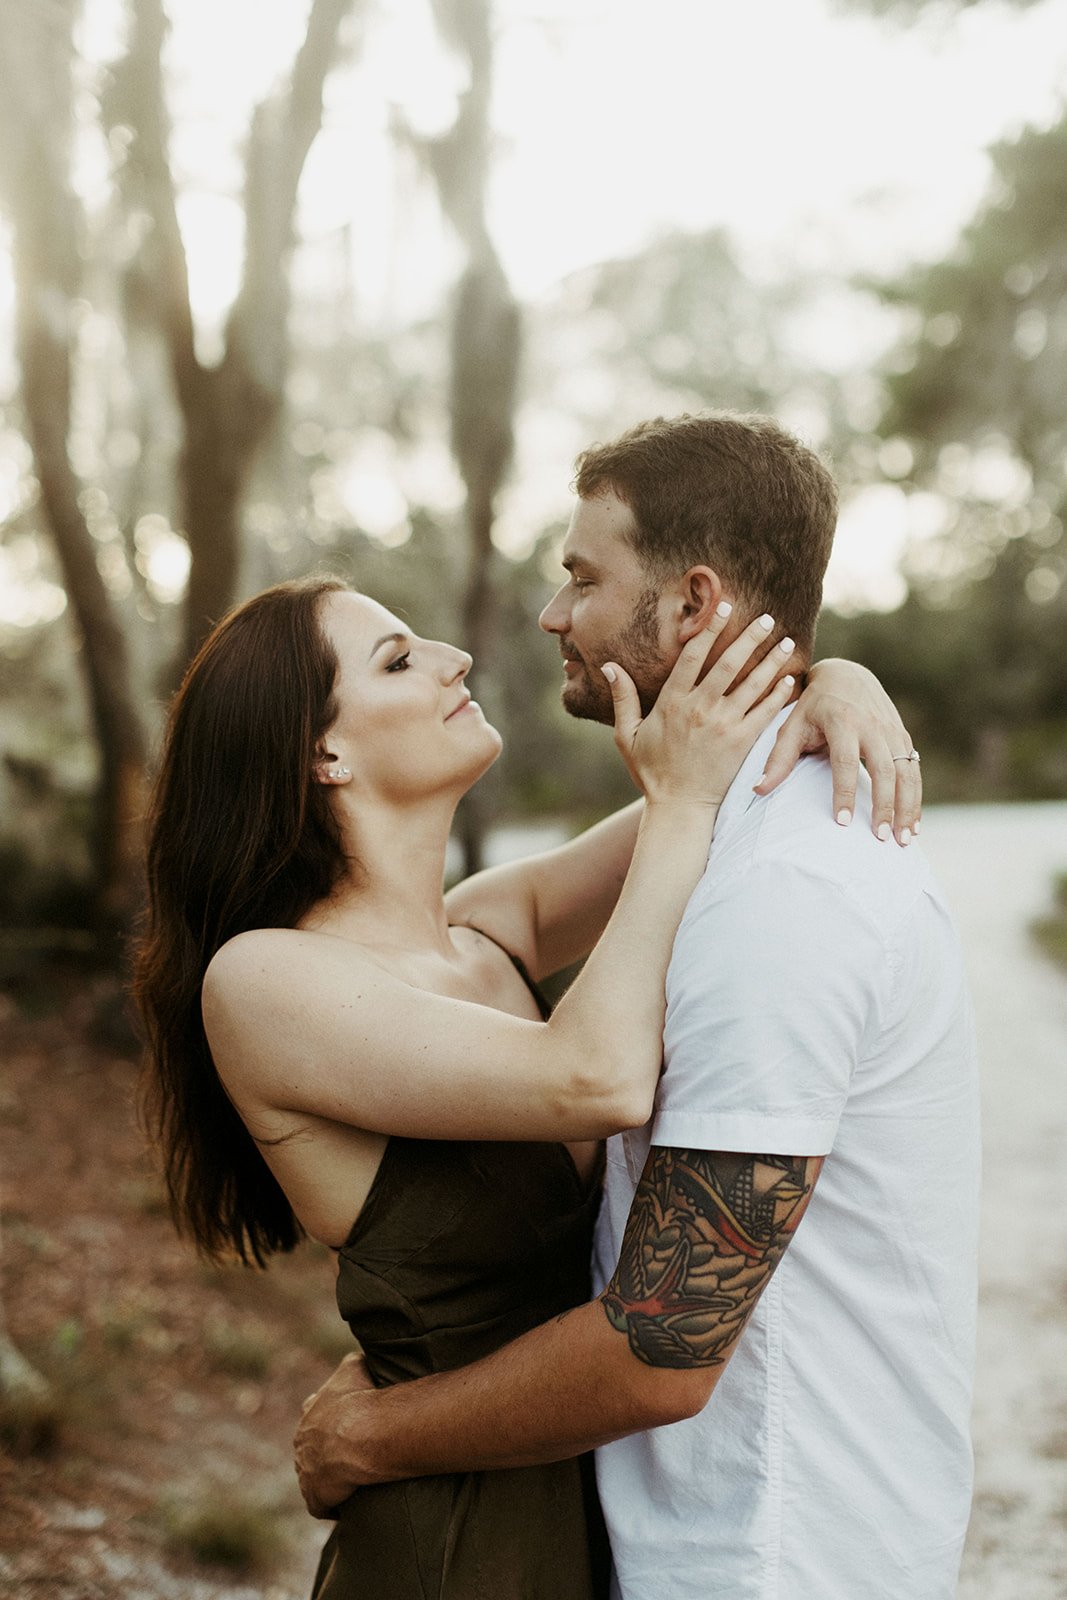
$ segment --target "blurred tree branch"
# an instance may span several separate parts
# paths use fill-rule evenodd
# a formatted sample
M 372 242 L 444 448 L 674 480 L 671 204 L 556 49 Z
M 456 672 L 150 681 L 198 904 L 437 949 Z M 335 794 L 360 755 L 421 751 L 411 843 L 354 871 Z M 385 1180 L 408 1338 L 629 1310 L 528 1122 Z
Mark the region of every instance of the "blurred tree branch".
M 954 12 L 985 4 L 987 0 L 834 0 L 837 8 L 844 11 L 857 10 L 905 23 L 915 20 L 923 15 L 944 17 Z M 1009 4 L 1022 9 L 1039 2 L 1039 0 L 1008 0 Z
M 136 268 L 148 285 L 165 340 L 184 431 L 181 471 L 185 532 L 192 553 L 183 646 L 176 676 L 214 623 L 234 600 L 239 569 L 241 504 L 256 454 L 281 411 L 288 358 L 288 317 L 291 300 L 290 262 L 294 242 L 297 194 L 306 159 L 322 124 L 324 83 L 337 54 L 342 24 L 354 0 L 313 0 L 304 39 L 286 85 L 257 106 L 250 127 L 245 170 L 245 249 L 242 282 L 226 323 L 222 361 L 209 367 L 197 355 L 187 264 L 178 220 L 175 185 L 169 155 L 169 130 L 162 59 L 168 24 L 162 0 L 132 0 L 132 24 L 127 55 L 116 67 L 106 112 L 113 123 L 127 123 L 134 133 L 121 179 L 131 203 L 144 209 L 152 223 Z

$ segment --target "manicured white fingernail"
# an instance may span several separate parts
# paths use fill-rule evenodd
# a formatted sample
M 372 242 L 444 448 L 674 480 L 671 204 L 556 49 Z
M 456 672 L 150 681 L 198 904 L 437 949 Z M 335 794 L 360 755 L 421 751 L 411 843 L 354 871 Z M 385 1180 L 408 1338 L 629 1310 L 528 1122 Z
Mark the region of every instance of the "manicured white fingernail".
M 916 820 L 913 827 L 912 831 L 915 836 L 918 836 L 920 831 L 920 821 Z
M 794 639 L 786 638 L 779 642 L 778 648 L 787 656 L 791 654 L 795 647 Z
M 911 830 L 906 827 L 902 831 L 900 837 L 900 843 L 902 846 L 906 846 L 910 843 L 912 836 Z
M 758 625 L 766 631 L 770 631 L 774 625 L 773 619 L 769 614 L 765 614 L 758 619 Z
M 721 600 L 716 608 L 716 615 L 722 618 L 728 617 L 731 613 L 733 608 L 731 603 L 725 600 Z
M 839 825 L 846 828 L 850 823 L 852 819 L 852 812 L 846 808 L 842 808 L 836 815 L 836 820 Z
M 885 842 L 888 840 L 891 834 L 891 825 L 887 822 L 883 822 L 878 827 L 877 832 L 877 836 L 880 841 Z
M 611 683 L 615 683 L 617 674 L 614 667 L 610 665 L 603 665 L 601 669 L 604 676 Z

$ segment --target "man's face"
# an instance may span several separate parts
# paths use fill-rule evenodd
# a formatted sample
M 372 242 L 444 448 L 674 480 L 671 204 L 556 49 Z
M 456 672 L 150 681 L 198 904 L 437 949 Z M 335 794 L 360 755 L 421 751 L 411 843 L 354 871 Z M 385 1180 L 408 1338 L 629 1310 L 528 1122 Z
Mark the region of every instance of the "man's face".
M 633 522 L 629 508 L 608 490 L 592 499 L 577 501 L 564 544 L 563 562 L 570 576 L 542 612 L 539 626 L 558 637 L 565 664 L 562 704 L 571 715 L 611 724 L 614 719 L 611 691 L 599 668 L 607 661 L 616 661 L 633 677 L 645 715 L 651 707 L 675 659 L 663 645 L 660 600 L 626 535 Z

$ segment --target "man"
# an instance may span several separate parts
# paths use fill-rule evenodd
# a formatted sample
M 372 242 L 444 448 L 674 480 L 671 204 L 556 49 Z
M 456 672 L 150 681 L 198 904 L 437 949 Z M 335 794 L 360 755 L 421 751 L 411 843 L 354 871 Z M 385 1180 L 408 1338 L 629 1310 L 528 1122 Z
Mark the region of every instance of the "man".
M 935 884 L 917 851 L 887 851 L 888 831 L 833 826 L 828 764 L 808 758 L 769 796 L 754 793 L 776 729 L 755 746 L 722 804 L 708 866 L 679 930 L 668 980 L 664 1073 L 650 1125 L 610 1141 L 595 1263 L 598 1298 L 466 1369 L 367 1395 L 349 1392 L 342 1374 L 312 1407 L 297 1444 L 308 1494 L 329 1505 L 359 1483 L 560 1458 L 598 1445 L 597 1472 L 621 1600 L 794 1600 L 947 1600 L 953 1593 L 970 1497 L 969 1411 L 977 1221 L 977 1088 L 970 1015 L 957 940 Z M 563 556 L 570 578 L 541 616 L 565 655 L 564 705 L 574 714 L 611 722 L 613 703 L 601 666 L 616 660 L 629 671 L 647 710 L 681 649 L 725 600 L 734 605 L 727 639 L 764 611 L 796 642 L 790 670 L 808 663 L 836 513 L 834 484 L 820 461 L 768 418 L 720 416 L 651 422 L 579 458 L 576 507 Z

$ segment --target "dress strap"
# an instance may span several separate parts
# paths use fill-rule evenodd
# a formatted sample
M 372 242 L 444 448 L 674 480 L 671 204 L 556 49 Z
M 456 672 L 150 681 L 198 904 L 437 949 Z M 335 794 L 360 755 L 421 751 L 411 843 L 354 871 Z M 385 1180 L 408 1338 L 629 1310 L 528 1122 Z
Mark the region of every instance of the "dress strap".
M 547 1020 L 551 1013 L 551 1006 L 537 983 L 533 980 L 521 958 L 516 955 L 482 929 L 470 924 L 460 924 L 478 933 L 492 943 L 506 955 L 526 985 L 537 1005 L 543 1020 Z

